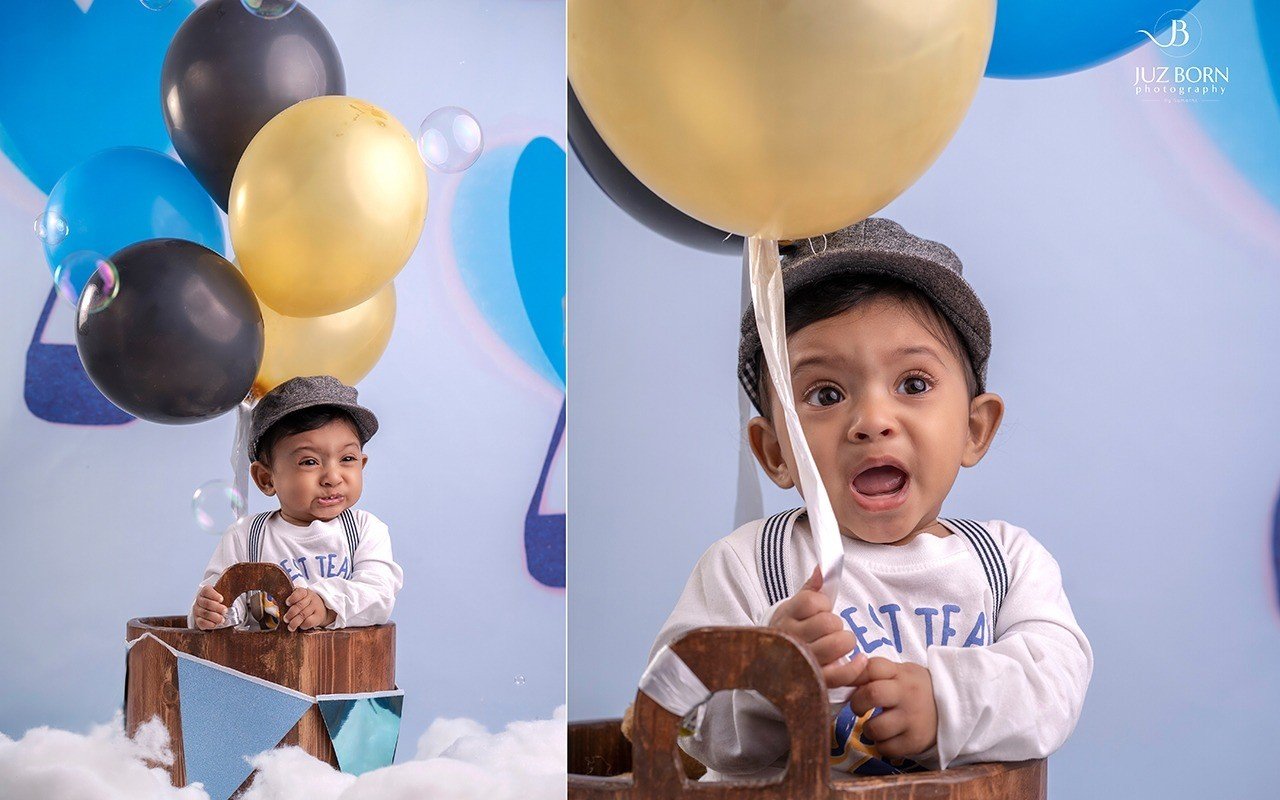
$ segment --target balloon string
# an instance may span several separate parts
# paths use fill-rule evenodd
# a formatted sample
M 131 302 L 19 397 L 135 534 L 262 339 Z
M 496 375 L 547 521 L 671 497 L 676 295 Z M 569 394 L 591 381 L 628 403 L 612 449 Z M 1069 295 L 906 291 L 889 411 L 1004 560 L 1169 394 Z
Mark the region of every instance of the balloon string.
M 748 439 L 747 424 L 752 416 L 752 405 L 743 388 L 738 385 L 739 437 L 738 468 L 733 528 L 736 529 L 749 522 L 763 517 L 763 499 L 755 462 Z M 749 247 L 743 246 L 739 317 L 745 312 L 752 297 Z
M 238 516 L 247 511 L 249 472 L 249 463 L 248 448 L 254 401 L 251 395 L 240 403 L 236 410 L 236 425 L 233 446 L 230 458 L 233 474 L 233 487 L 242 504 L 238 512 Z
M 756 321 L 773 388 L 783 407 L 785 422 L 798 468 L 799 488 L 806 502 L 809 522 L 817 540 L 819 560 L 824 580 L 823 592 L 834 599 L 839 585 L 843 555 L 843 543 L 835 519 L 832 507 L 801 426 L 795 404 L 790 372 L 785 323 L 785 304 L 777 241 L 751 237 L 747 243 L 752 296 Z
M 823 578 L 822 592 L 834 601 L 838 592 L 844 553 L 843 543 L 829 498 L 800 423 L 794 400 L 786 338 L 784 292 L 777 241 L 751 237 L 747 242 L 752 297 L 756 322 L 773 389 L 781 403 L 794 457 L 797 461 L 799 486 L 806 503 L 809 524 L 817 543 L 818 558 Z M 828 701 L 837 707 L 848 701 L 853 687 L 837 687 L 828 690 Z

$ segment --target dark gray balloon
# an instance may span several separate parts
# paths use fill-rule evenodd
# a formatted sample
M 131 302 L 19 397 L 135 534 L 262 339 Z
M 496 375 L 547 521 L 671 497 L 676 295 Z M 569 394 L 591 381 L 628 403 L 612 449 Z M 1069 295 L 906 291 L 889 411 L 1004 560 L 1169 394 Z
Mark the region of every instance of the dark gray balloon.
M 632 217 L 652 230 L 674 241 L 709 252 L 738 255 L 744 250 L 742 237 L 724 232 L 699 221 L 676 209 L 650 190 L 619 161 L 594 128 L 573 91 L 569 85 L 568 110 L 568 133 L 571 146 L 581 163 L 597 185 L 613 202 Z
M 95 273 L 82 293 L 77 311 L 77 348 L 86 372 L 102 394 L 122 410 L 148 421 L 169 424 L 195 423 L 219 416 L 239 404 L 247 396 L 263 359 L 264 327 L 256 297 L 239 271 L 219 254 L 198 244 L 181 239 L 152 239 L 128 246 L 111 257 L 118 274 L 116 296 L 100 310 L 104 288 L 104 275 Z
M 239 0 L 210 0 L 191 13 L 176 32 L 164 59 L 161 78 L 161 102 L 165 123 L 178 156 L 225 212 L 235 170 L 252 137 L 277 114 L 296 103 L 317 96 L 346 94 L 345 75 L 336 45 L 317 17 L 300 4 L 284 17 L 268 19 L 251 14 Z

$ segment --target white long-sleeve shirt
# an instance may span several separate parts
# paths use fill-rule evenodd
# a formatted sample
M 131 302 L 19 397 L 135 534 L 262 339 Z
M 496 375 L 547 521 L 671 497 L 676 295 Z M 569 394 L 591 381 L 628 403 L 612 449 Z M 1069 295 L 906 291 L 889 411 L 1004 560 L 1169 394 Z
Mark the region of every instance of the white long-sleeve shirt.
M 1064 743 L 1076 725 L 1092 672 L 1093 654 L 1064 594 L 1058 563 L 1027 531 L 1003 521 L 984 522 L 942 520 L 952 535 L 921 534 L 904 546 L 872 544 L 844 536 L 843 574 L 833 611 L 854 631 L 858 644 L 854 652 L 923 665 L 930 671 L 938 714 L 937 746 L 912 759 L 921 766 L 938 769 L 978 762 L 1026 760 L 1048 756 Z M 818 563 L 815 543 L 802 508 L 747 524 L 711 546 L 701 558 L 649 655 L 689 630 L 709 625 L 766 626 L 779 604 L 798 590 Z M 761 777 L 777 774 L 784 763 L 789 739 L 778 711 L 754 691 L 718 692 L 702 710 L 696 734 L 680 739 L 685 750 L 709 767 L 711 779 L 725 775 Z M 860 754 L 855 735 L 845 758 L 833 757 L 833 769 L 858 772 L 868 757 Z M 851 713 L 833 719 L 838 743 L 849 735 Z
M 329 629 L 382 624 L 388 621 L 398 592 L 403 584 L 403 570 L 394 560 L 387 526 L 373 515 L 363 510 L 348 509 L 353 535 L 348 537 L 347 526 L 341 515 L 330 521 L 317 520 L 304 527 L 288 523 L 277 510 L 265 518 L 259 535 L 253 534 L 255 516 L 243 517 L 226 530 L 209 562 L 200 585 L 214 585 L 228 567 L 236 563 L 254 561 L 277 563 L 285 570 L 294 586 L 308 588 L 318 593 L 336 617 Z M 229 607 L 223 626 L 239 625 L 248 619 L 246 596 L 241 596 Z M 188 616 L 188 627 L 195 627 L 193 610 Z M 275 598 L 282 607 L 286 598 Z

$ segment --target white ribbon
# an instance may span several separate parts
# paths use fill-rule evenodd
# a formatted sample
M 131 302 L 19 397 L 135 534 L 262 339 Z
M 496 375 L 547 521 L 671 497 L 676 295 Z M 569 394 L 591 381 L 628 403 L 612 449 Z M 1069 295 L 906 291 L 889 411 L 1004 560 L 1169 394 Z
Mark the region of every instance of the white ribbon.
M 640 680 L 639 689 L 666 710 L 683 718 L 691 711 L 706 702 L 711 693 L 698 677 L 674 651 L 664 645 L 650 662 Z
M 793 453 L 797 461 L 799 486 L 806 503 L 809 523 L 817 542 L 819 561 L 823 578 L 823 593 L 834 600 L 839 586 L 844 549 L 831 504 L 803 432 L 795 406 L 786 338 L 784 293 L 777 241 L 751 237 L 748 241 L 752 299 L 756 321 L 774 392 L 781 402 Z
M 739 385 L 738 396 L 739 426 L 739 436 L 738 467 L 733 530 L 763 517 L 763 500 L 754 456 L 751 451 L 746 425 L 753 415 L 752 405 L 743 388 Z M 748 248 L 744 244 L 740 295 L 739 319 L 744 314 L 751 299 L 751 286 Z
M 750 237 L 747 242 L 752 298 L 757 326 L 774 393 L 780 400 L 793 454 L 797 460 L 799 486 L 805 501 L 810 528 L 816 539 L 819 563 L 823 579 L 822 592 L 834 601 L 837 595 L 842 571 L 844 548 L 829 498 L 804 434 L 795 405 L 786 337 L 784 289 L 777 241 Z M 852 692 L 852 687 L 838 687 L 827 691 L 831 704 L 843 704 Z
M 240 499 L 241 507 L 237 509 L 237 516 L 247 512 L 250 463 L 248 452 L 249 439 L 251 430 L 252 413 L 256 400 L 251 393 L 237 407 L 235 433 L 232 451 L 230 455 L 233 477 L 233 488 Z

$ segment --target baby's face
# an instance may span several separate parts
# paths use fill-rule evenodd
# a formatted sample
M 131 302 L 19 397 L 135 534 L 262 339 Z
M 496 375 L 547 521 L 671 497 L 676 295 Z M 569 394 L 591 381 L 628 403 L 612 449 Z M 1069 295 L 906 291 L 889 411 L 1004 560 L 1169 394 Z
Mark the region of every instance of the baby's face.
M 316 520 L 331 520 L 358 501 L 363 489 L 363 469 L 368 459 L 362 452 L 357 432 L 350 423 L 340 419 L 331 421 L 320 428 L 285 437 L 274 445 L 268 474 L 269 484 L 279 499 L 282 513 L 288 521 L 304 525 Z
M 985 394 L 970 401 L 963 362 L 906 307 L 892 298 L 878 298 L 804 328 L 788 338 L 796 408 L 843 535 L 875 543 L 905 543 L 934 523 L 961 466 L 977 464 L 990 442 L 1004 407 L 997 395 Z M 798 470 L 779 401 L 771 392 L 772 420 L 754 419 L 752 439 L 764 467 L 779 486 L 798 485 Z M 770 442 L 776 455 L 770 465 Z

